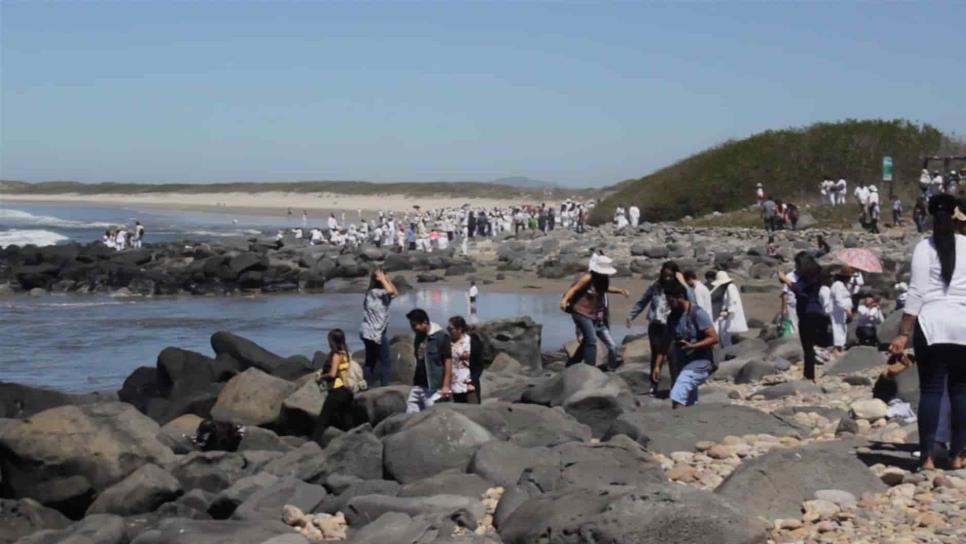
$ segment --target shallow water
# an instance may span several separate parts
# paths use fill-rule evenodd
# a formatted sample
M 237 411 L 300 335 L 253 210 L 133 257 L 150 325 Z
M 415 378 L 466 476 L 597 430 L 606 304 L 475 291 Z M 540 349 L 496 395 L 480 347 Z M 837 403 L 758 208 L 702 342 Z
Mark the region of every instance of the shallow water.
M 361 316 L 362 294 L 322 294 L 304 295 L 272 295 L 252 297 L 190 297 L 114 298 L 107 296 L 47 295 L 38 297 L 18 296 L 0 300 L 0 380 L 45 386 L 72 391 L 118 389 L 126 376 L 138 366 L 154 366 L 158 352 L 169 345 L 211 354 L 210 335 L 222 329 L 247 337 L 279 355 L 311 354 L 323 348 L 324 337 L 331 328 L 343 328 L 353 350 L 362 348 L 358 333 Z M 559 294 L 484 292 L 478 301 L 476 319 L 483 320 L 526 315 L 543 324 L 543 351 L 554 351 L 573 338 L 573 326 L 569 316 L 558 311 Z M 451 315 L 469 316 L 465 292 L 448 287 L 413 291 L 392 302 L 390 334 L 408 333 L 405 313 L 415 307 L 422 307 L 441 325 Z M 626 331 L 622 328 L 614 328 L 618 341 Z

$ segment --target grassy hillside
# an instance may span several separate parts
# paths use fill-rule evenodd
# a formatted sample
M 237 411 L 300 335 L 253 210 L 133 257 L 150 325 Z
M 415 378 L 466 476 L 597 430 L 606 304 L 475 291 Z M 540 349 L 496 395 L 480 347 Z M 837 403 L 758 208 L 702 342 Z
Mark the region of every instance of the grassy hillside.
M 222 193 L 233 192 L 254 193 L 271 191 L 301 193 L 313 193 L 326 192 L 355 195 L 386 194 L 403 194 L 417 197 L 443 195 L 448 196 L 518 198 L 531 202 L 541 201 L 549 196 L 544 188 L 523 188 L 491 183 L 475 182 L 422 182 L 376 183 L 357 181 L 312 181 L 257 183 L 238 182 L 233 183 L 197 184 L 176 183 L 154 184 L 126 183 L 95 183 L 91 184 L 68 181 L 56 181 L 33 183 L 2 180 L 0 184 L 0 193 L 41 194 L 64 194 L 69 193 L 89 195 L 106 194 L 187 193 Z M 556 188 L 552 188 L 550 198 L 561 198 L 574 194 L 589 195 L 593 191 Z
M 820 123 L 803 128 L 767 131 L 742 140 L 730 141 L 692 156 L 642 178 L 623 182 L 595 209 L 592 222 L 608 221 L 612 216 L 614 207 L 620 204 L 636 203 L 647 220 L 675 220 L 687 215 L 696 217 L 714 211 L 733 211 L 754 202 L 755 183 L 762 182 L 767 192 L 776 198 L 799 203 L 817 199 L 823 175 L 847 178 L 850 192 L 857 181 L 881 183 L 881 163 L 883 155 L 893 156 L 896 191 L 903 195 L 911 195 L 921 169 L 921 156 L 945 152 L 954 143 L 933 126 L 913 124 L 902 120 L 848 120 L 836 123 Z

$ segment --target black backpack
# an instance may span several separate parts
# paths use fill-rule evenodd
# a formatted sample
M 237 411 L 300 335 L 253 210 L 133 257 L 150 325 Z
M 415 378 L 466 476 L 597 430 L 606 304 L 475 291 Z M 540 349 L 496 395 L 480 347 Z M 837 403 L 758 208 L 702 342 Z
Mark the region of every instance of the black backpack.
M 245 435 L 245 427 L 225 422 L 217 421 L 206 419 L 200 423 L 192 440 L 198 448 L 204 451 L 221 451 L 232 452 L 236 451 L 239 446 L 240 442 Z

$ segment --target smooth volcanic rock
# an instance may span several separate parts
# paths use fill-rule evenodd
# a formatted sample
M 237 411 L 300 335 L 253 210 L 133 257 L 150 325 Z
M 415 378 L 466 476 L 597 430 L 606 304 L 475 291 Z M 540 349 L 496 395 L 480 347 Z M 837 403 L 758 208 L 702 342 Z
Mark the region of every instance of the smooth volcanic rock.
M 56 510 L 45 507 L 33 499 L 0 499 L 0 544 L 12 544 L 22 537 L 44 530 L 57 530 L 65 528 L 71 523 L 69 519 Z
M 541 347 L 542 325 L 536 323 L 529 317 L 524 316 L 515 318 L 487 321 L 477 326 L 477 331 L 483 344 L 483 360 L 485 365 L 491 363 L 499 353 L 505 353 L 522 364 L 532 369 L 538 369 L 542 368 Z
M 152 512 L 162 504 L 178 497 L 182 490 L 180 482 L 168 472 L 154 464 L 149 463 L 142 466 L 129 475 L 123 480 L 100 493 L 88 509 L 88 514 L 105 513 L 127 516 Z
M 425 478 L 449 469 L 465 471 L 477 448 L 484 443 L 494 439 L 491 433 L 483 427 L 455 411 L 444 409 L 430 409 L 407 421 L 401 430 L 384 438 L 384 467 L 387 475 L 404 484 Z
M 217 402 L 210 412 L 215 420 L 244 425 L 269 425 L 279 419 L 283 402 L 295 391 L 296 387 L 293 383 L 272 376 L 255 368 L 250 368 L 231 379 L 220 392 Z

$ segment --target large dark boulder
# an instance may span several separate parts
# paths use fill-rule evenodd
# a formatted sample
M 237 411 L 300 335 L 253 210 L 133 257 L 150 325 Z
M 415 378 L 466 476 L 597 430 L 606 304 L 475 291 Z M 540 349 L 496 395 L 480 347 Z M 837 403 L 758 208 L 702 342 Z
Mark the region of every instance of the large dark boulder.
M 0 381 L 0 417 L 13 418 L 25 418 L 48 409 L 66 405 L 88 404 L 104 399 L 94 395 L 74 395 L 50 389 L 41 388 L 32 386 Z
M 185 518 L 170 518 L 162 520 L 154 527 L 138 536 L 130 544 L 263 544 L 276 537 L 284 536 L 290 537 L 295 536 L 292 528 L 280 521 L 197 520 Z M 294 542 L 308 542 L 296 540 Z
M 816 491 L 823 489 L 835 489 L 849 492 L 858 497 L 865 492 L 879 492 L 885 490 L 885 486 L 854 453 L 854 444 L 843 442 L 821 442 L 795 448 L 774 450 L 760 457 L 743 462 L 718 487 L 715 491 L 749 514 L 759 516 L 767 520 L 783 518 L 796 518 L 800 516 L 802 502 L 813 498 Z
M 242 502 L 233 512 L 232 519 L 249 521 L 260 520 L 279 520 L 284 506 L 289 505 L 295 506 L 304 512 L 310 512 L 315 510 L 325 498 L 327 493 L 322 486 L 310 484 L 294 478 L 281 478 L 270 485 L 257 490 Z
M 469 513 L 456 511 L 448 513 L 444 511 L 440 512 L 412 516 L 401 512 L 387 512 L 365 526 L 353 531 L 351 538 L 352 544 L 382 544 L 391 542 L 429 544 L 500 544 L 498 537 L 487 535 L 478 535 L 473 532 L 475 521 Z
M 366 495 L 377 495 L 396 496 L 401 488 L 400 484 L 394 481 L 388 480 L 364 480 L 351 484 L 337 495 L 328 495 L 319 508 L 320 511 L 331 514 L 344 510 L 348 501 L 355 497 Z
M 125 402 L 134 406 L 143 413 L 147 413 L 147 408 L 150 400 L 161 396 L 158 384 L 158 376 L 156 367 L 149 367 L 143 366 L 137 368 L 126 378 L 117 394 L 120 401 Z
M 698 441 L 718 441 L 729 435 L 738 436 L 761 433 L 782 436 L 798 433 L 802 430 L 773 415 L 748 407 L 730 404 L 707 403 L 694 405 L 686 410 L 672 410 L 665 408 L 640 412 L 625 413 L 616 419 L 608 432 L 607 437 L 626 435 L 653 451 L 669 454 L 675 451 L 692 451 Z
M 623 380 L 616 376 L 607 374 L 590 365 L 579 364 L 568 367 L 562 372 L 552 376 L 524 391 L 521 401 L 554 407 L 559 406 L 578 420 L 591 428 L 595 437 L 601 437 L 606 433 L 615 419 L 634 406 L 629 387 Z
M 484 479 L 478 475 L 451 471 L 453 472 L 443 472 L 402 486 L 397 495 L 401 497 L 424 497 L 445 494 L 453 494 L 475 499 L 480 499 L 486 491 L 493 487 L 493 483 Z
M 443 471 L 452 469 L 465 471 L 475 451 L 480 445 L 493 439 L 492 435 L 483 427 L 453 410 L 432 408 L 409 419 L 400 430 L 384 438 L 384 467 L 387 475 L 403 484 L 425 478 Z
M 445 409 L 457 411 L 482 426 L 496 438 L 502 441 L 508 441 L 522 447 L 552 446 L 568 442 L 585 442 L 590 440 L 592 435 L 590 427 L 580 422 L 560 408 L 552 408 L 531 404 L 520 404 L 504 402 L 490 402 L 483 405 L 460 404 L 438 405 L 439 409 Z
M 302 356 L 296 356 L 284 358 L 261 347 L 252 341 L 229 332 L 220 331 L 211 336 L 211 344 L 215 354 L 229 356 L 239 363 L 241 369 L 254 367 L 274 376 L 289 380 L 295 379 L 314 370 L 310 360 Z
M 844 356 L 837 360 L 826 372 L 826 374 L 849 374 L 884 367 L 886 358 L 877 348 L 869 346 L 857 346 L 849 349 Z
M 337 437 L 327 444 L 323 452 L 324 460 L 322 474 L 338 474 L 358 477 L 363 480 L 370 479 L 381 479 L 383 474 L 383 460 L 384 454 L 382 441 L 372 433 L 372 428 L 368 425 L 363 425 Z
M 154 464 L 149 463 L 142 466 L 119 482 L 101 492 L 88 509 L 87 514 L 105 513 L 128 516 L 152 512 L 162 504 L 178 497 L 182 490 L 180 482 L 168 472 Z
M 483 360 L 485 365 L 491 363 L 499 353 L 505 353 L 522 364 L 532 369 L 538 369 L 542 368 L 541 345 L 542 325 L 536 323 L 528 316 L 490 321 L 481 324 L 477 327 L 477 331 L 483 344 Z
M 25 537 L 18 541 L 18 544 L 59 544 L 63 543 L 106 544 L 124 544 L 128 541 L 124 519 L 119 516 L 108 514 L 93 514 L 61 530 L 52 530 L 42 531 Z
M 272 485 L 278 481 L 280 477 L 264 472 L 259 472 L 250 476 L 243 477 L 233 483 L 227 488 L 216 494 L 211 494 L 202 490 L 194 490 L 202 493 L 211 498 L 201 509 L 216 519 L 226 519 L 232 515 L 236 508 L 256 492 Z
M 89 498 L 85 486 L 95 491 L 103 491 L 146 463 L 164 464 L 174 460 L 174 453 L 156 438 L 159 428 L 155 422 L 128 404 L 114 402 L 76 406 L 63 406 L 43 411 L 26 420 L 0 419 L 0 465 L 3 477 L 0 489 L 6 497 L 32 497 L 43 503 L 44 488 L 59 491 L 73 486 L 79 496 Z M 71 509 L 79 508 L 81 504 L 73 503 Z M 58 500 L 70 499 L 62 496 Z
M 631 489 L 605 486 L 590 494 L 585 490 L 571 489 L 535 496 L 519 506 L 499 528 L 499 533 L 505 544 L 528 544 L 534 542 L 553 544 L 568 544 L 580 542 L 595 542 L 657 544 L 688 544 L 707 541 L 722 544 L 764 544 L 768 541 L 767 527 L 725 500 L 706 491 L 679 486 L 645 486 Z
M 458 495 L 445 494 L 425 497 L 403 497 L 379 495 L 369 495 L 359 496 L 349 500 L 344 513 L 350 526 L 362 526 L 374 521 L 384 514 L 391 512 L 398 512 L 413 516 L 429 514 L 444 514 L 451 515 L 461 511 L 469 513 L 473 521 L 482 520 L 486 508 L 479 499 L 473 499 Z
M 210 452 L 194 452 L 188 454 L 170 466 L 170 472 L 181 484 L 182 488 L 186 490 L 201 489 L 210 493 L 218 493 L 229 487 L 244 476 L 248 475 L 249 469 L 245 458 L 241 453 L 209 451 Z
M 246 252 L 238 255 L 231 259 L 228 264 L 229 268 L 236 278 L 246 272 L 267 270 L 269 261 L 267 256 L 252 252 Z
M 162 397 L 180 397 L 206 389 L 209 384 L 213 382 L 221 381 L 227 377 L 219 369 L 215 360 L 199 353 L 174 347 L 167 347 L 160 352 L 157 359 L 157 388 Z
M 368 422 L 374 426 L 389 417 L 398 414 L 404 413 L 406 409 L 406 400 L 411 386 L 393 385 L 384 387 L 376 387 L 355 395 L 353 399 L 353 411 L 357 422 Z

